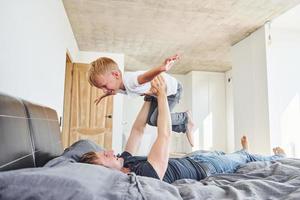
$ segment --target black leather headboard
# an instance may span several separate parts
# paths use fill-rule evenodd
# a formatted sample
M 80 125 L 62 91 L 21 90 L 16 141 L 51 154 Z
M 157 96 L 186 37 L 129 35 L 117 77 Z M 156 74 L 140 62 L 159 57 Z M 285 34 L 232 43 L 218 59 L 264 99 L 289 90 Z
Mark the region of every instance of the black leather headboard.
M 10 170 L 31 167 L 40 167 L 42 166 L 51 159 L 61 154 L 62 152 L 61 136 L 56 111 L 50 108 L 35 104 L 10 96 L 0 93 L 0 171 Z

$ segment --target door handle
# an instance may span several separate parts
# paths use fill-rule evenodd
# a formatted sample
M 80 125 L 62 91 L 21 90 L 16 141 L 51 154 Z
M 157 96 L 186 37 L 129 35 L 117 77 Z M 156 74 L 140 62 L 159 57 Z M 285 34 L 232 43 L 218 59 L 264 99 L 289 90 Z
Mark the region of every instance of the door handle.
M 112 114 L 108 114 L 110 115 L 105 115 L 106 118 L 112 118 Z

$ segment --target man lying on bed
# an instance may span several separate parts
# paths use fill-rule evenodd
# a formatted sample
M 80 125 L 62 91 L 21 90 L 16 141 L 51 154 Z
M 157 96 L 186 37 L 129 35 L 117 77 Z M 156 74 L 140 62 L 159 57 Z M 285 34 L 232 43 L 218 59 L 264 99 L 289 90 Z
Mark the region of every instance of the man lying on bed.
M 138 175 L 150 177 L 162 180 L 166 182 L 171 183 L 179 179 L 183 179 L 185 178 L 199 180 L 203 179 L 211 174 L 228 173 L 234 173 L 240 165 L 248 162 L 259 161 L 268 161 L 280 159 L 285 156 L 284 150 L 278 147 L 273 149 L 275 155 L 271 156 L 265 156 L 253 155 L 247 152 L 248 146 L 248 142 L 245 136 L 241 138 L 242 150 L 230 154 L 226 154 L 222 152 L 216 152 L 200 153 L 188 157 L 180 158 L 169 158 L 169 151 L 171 128 L 170 114 L 167 99 L 165 82 L 162 77 L 160 75 L 151 82 L 152 87 L 151 90 L 157 96 L 158 104 L 158 119 L 157 128 L 158 132 L 157 137 L 147 157 L 133 156 L 136 153 L 143 135 L 144 129 L 146 123 L 148 111 L 150 106 L 150 102 L 145 102 L 138 116 L 140 120 L 135 122 L 132 129 L 124 152 L 119 157 L 115 156 L 113 151 L 89 152 L 83 155 L 81 159 L 81 162 L 105 166 L 106 167 L 119 170 L 125 173 L 133 172 Z

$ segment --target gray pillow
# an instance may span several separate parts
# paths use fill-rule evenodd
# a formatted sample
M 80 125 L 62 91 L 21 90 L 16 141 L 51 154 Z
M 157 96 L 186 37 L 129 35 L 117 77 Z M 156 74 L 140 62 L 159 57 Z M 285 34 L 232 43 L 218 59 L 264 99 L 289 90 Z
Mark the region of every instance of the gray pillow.
M 79 140 L 66 149 L 64 151 L 61 156 L 60 156 L 49 161 L 44 167 L 52 167 L 60 165 L 64 165 L 70 163 L 74 163 L 79 162 L 82 155 L 88 152 L 93 151 L 97 152 L 105 150 L 102 147 L 90 140 Z
M 71 146 L 65 149 L 62 155 L 64 157 L 74 159 L 78 163 L 82 155 L 88 152 L 93 151 L 97 152 L 102 151 L 105 149 L 103 148 L 94 142 L 90 140 L 79 140 L 71 145 Z
M 46 163 L 43 167 L 51 167 L 62 166 L 72 163 L 76 163 L 76 161 L 74 159 L 61 156 L 60 156 L 58 157 L 57 157 L 53 159 L 52 159 Z

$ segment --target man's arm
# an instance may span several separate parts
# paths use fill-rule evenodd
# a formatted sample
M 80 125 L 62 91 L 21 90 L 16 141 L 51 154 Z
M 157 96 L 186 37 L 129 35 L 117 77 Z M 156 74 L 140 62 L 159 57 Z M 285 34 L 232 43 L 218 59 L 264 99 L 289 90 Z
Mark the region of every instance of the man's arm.
M 151 83 L 154 90 L 151 91 L 157 95 L 158 107 L 158 111 L 157 128 L 158 132 L 156 140 L 153 145 L 148 156 L 148 161 L 156 171 L 160 179 L 163 179 L 165 173 L 168 165 L 169 155 L 169 150 L 170 136 L 172 131 L 171 126 L 171 118 L 167 98 L 166 91 L 166 87 L 162 76 L 158 76 L 158 77 L 154 79 Z
M 148 114 L 150 107 L 150 102 L 145 101 L 134 123 L 132 127 L 131 132 L 126 144 L 125 151 L 126 151 L 133 155 L 136 154 L 137 151 L 140 145 L 142 137 L 143 137 L 144 131 L 146 124 Z
M 155 67 L 144 73 L 138 76 L 138 80 L 137 78 L 139 84 L 143 84 L 151 81 L 158 75 L 163 72 L 168 71 L 172 67 L 175 62 L 175 61 L 179 60 L 179 56 L 177 54 L 171 57 L 167 58 L 161 66 Z

